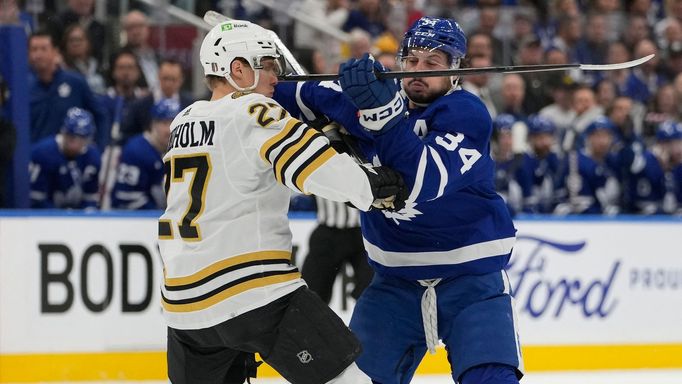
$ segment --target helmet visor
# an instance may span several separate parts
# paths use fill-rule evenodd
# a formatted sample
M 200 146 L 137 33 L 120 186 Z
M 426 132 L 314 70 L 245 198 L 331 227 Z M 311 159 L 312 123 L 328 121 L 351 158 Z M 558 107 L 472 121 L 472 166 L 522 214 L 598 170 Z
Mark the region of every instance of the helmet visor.
M 253 68 L 256 69 L 268 71 L 272 71 L 277 77 L 283 76 L 286 67 L 286 63 L 284 59 L 281 55 L 277 54 L 273 55 L 271 53 L 267 55 L 259 55 L 253 57 Z

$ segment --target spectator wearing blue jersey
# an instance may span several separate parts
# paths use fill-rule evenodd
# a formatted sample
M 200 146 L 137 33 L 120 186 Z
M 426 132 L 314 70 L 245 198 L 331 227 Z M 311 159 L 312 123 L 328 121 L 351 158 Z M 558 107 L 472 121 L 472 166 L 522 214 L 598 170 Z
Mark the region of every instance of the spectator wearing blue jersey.
M 97 99 L 88 86 L 84 78 L 79 74 L 61 69 L 58 64 L 59 53 L 50 34 L 43 32 L 36 32 L 29 39 L 28 50 L 29 62 L 31 69 L 28 80 L 28 85 L 30 101 L 30 142 L 35 143 L 44 138 L 58 133 L 68 110 L 74 106 L 88 111 L 94 115 L 94 135 L 95 141 L 100 148 L 104 147 L 108 140 L 110 124 L 103 102 Z
M 559 176 L 560 162 L 558 154 L 554 152 L 556 128 L 552 121 L 539 115 L 531 115 L 527 121 L 529 149 L 523 155 L 523 162 L 517 178 L 524 195 L 523 210 L 527 213 L 552 213 L 557 203 L 556 196 L 557 181 Z
M 464 384 L 517 384 L 523 370 L 509 280 L 504 271 L 512 251 L 516 231 L 503 198 L 495 192 L 494 176 L 495 164 L 490 155 L 491 117 L 479 98 L 459 87 L 459 78 L 450 77 L 404 78 L 401 86 L 393 79 L 378 80 L 374 72 L 386 70 L 371 57 L 367 55 L 343 64 L 340 69 L 340 84 L 330 82 L 281 85 L 274 97 L 296 116 L 301 112 L 309 119 L 322 114 L 341 124 L 357 139 L 366 157 L 400 172 L 411 190 L 405 209 L 388 213 L 374 212 L 362 213 L 361 228 L 370 264 L 375 272 L 373 280 L 356 303 L 350 325 L 363 344 L 363 352 L 356 363 L 376 383 L 389 384 L 409 383 L 426 351 L 433 353 L 440 338 L 446 346 L 454 380 Z M 466 37 L 454 20 L 424 17 L 413 24 L 403 37 L 399 51 L 401 70 L 413 71 L 457 68 L 466 52 Z
M 122 149 L 115 185 L 112 194 L 112 208 L 119 209 L 137 210 L 146 209 L 165 209 L 166 203 L 163 187 L 164 168 L 162 158 L 166 151 L 170 135 L 170 126 L 172 121 L 180 111 L 180 104 L 175 99 L 163 99 L 154 104 L 150 112 L 152 122 L 150 128 L 146 132 L 132 137 Z
M 609 117 L 615 128 L 615 142 L 611 150 L 614 168 L 622 189 L 619 205 L 622 213 L 639 214 L 658 214 L 663 213 L 663 202 L 666 190 L 663 169 L 659 159 L 647 147 L 643 138 L 638 134 L 626 108 L 627 103 L 621 105 L 615 102 L 609 110 Z M 622 98 L 617 99 L 622 103 Z
M 29 168 L 30 178 L 30 191 L 31 207 L 36 208 L 67 208 L 71 209 L 96 208 L 98 201 L 98 175 L 101 163 L 99 151 L 90 142 L 95 131 L 95 127 L 92 115 L 87 111 L 75 107 L 68 110 L 59 134 L 45 138 L 33 146 Z
M 662 166 L 665 176 L 665 183 L 666 193 L 663 204 L 663 210 L 667 213 L 682 214 L 682 123 L 671 121 L 667 121 L 659 125 L 656 134 L 657 143 L 654 147 L 653 151 Z
M 521 188 L 517 180 L 517 174 L 520 169 L 523 162 L 523 156 L 514 152 L 513 147 L 512 129 L 518 122 L 514 116 L 509 114 L 500 114 L 493 120 L 492 153 L 492 157 L 495 162 L 495 190 L 504 198 L 511 215 L 513 216 L 522 211 L 523 195 Z
M 615 126 L 608 118 L 601 116 L 590 123 L 583 132 L 585 145 L 583 149 L 578 151 L 572 151 L 565 156 L 560 173 L 558 189 L 560 198 L 566 201 L 556 206 L 555 213 L 560 214 L 606 214 L 611 215 L 619 213 L 620 186 L 616 176 L 616 167 L 615 158 L 611 153 L 615 132 Z

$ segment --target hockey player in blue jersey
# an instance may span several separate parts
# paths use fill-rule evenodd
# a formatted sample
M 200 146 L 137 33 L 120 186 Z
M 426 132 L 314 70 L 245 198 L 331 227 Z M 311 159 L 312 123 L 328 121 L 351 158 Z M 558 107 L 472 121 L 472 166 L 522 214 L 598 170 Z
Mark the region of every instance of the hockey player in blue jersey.
M 558 186 L 558 194 L 562 202 L 555 209 L 556 214 L 604 214 L 611 215 L 619 213 L 620 185 L 616 176 L 617 162 L 615 156 L 610 152 L 614 140 L 615 128 L 613 122 L 604 116 L 600 116 L 589 124 L 583 132 L 585 146 L 581 150 L 569 153 L 562 163 Z
M 654 152 L 660 163 L 664 172 L 664 176 L 666 191 L 663 206 L 664 213 L 682 214 L 682 123 L 671 121 L 667 121 L 660 124 L 657 129 L 656 136 L 657 142 L 654 148 Z
M 374 71 L 386 71 L 372 56 L 342 64 L 340 82 L 305 83 L 279 89 L 275 97 L 293 113 L 300 112 L 310 120 L 320 113 L 341 124 L 356 138 L 368 158 L 399 171 L 412 189 L 405 208 L 397 212 L 371 212 L 362 214 L 361 224 L 365 245 L 375 276 L 356 304 L 350 326 L 362 341 L 364 352 L 356 362 L 377 384 L 408 384 L 427 350 L 434 352 L 439 339 L 446 345 L 453 379 L 462 384 L 491 383 L 517 383 L 523 370 L 510 285 L 504 270 L 511 254 L 516 232 L 504 200 L 494 190 L 494 162 L 490 156 L 491 118 L 480 99 L 459 87 L 457 77 L 402 78 L 402 87 L 394 80 L 378 80 Z M 398 60 L 403 70 L 428 70 L 458 67 L 466 52 L 466 37 L 455 21 L 424 16 L 411 26 L 402 39 Z
M 529 149 L 524 153 L 522 166 L 517 179 L 524 194 L 523 211 L 527 213 L 552 213 L 557 203 L 555 190 L 558 183 L 560 164 L 559 156 L 553 150 L 556 127 L 552 121 L 539 115 L 531 115 L 527 120 Z
M 47 137 L 35 144 L 32 149 L 29 169 L 31 185 L 30 189 L 31 207 L 36 208 L 69 208 L 73 209 L 96 208 L 98 195 L 98 176 L 101 164 L 100 153 L 91 143 L 95 128 L 92 115 L 87 111 L 75 107 L 68 110 L 59 134 Z
M 664 197 L 666 193 L 666 185 L 663 168 L 657 157 L 646 146 L 642 139 L 627 127 L 617 127 L 617 140 L 614 145 L 615 169 L 622 190 L 620 204 L 622 213 L 639 214 L 664 214 L 663 205 Z
M 162 99 L 153 106 L 151 113 L 152 121 L 146 132 L 132 137 L 123 147 L 116 177 L 116 182 L 112 194 L 112 207 L 116 209 L 127 209 L 131 210 L 146 209 L 164 209 L 166 205 L 163 183 L 164 171 L 162 156 L 166 151 L 170 135 L 170 123 L 180 111 L 180 104 L 175 99 Z
M 513 115 L 504 113 L 496 116 L 493 122 L 492 149 L 492 157 L 495 162 L 495 189 L 504 199 L 511 214 L 513 216 L 522 211 L 523 195 L 521 188 L 517 180 L 517 174 L 521 167 L 523 160 L 523 155 L 514 153 L 513 148 L 512 127 L 519 122 Z

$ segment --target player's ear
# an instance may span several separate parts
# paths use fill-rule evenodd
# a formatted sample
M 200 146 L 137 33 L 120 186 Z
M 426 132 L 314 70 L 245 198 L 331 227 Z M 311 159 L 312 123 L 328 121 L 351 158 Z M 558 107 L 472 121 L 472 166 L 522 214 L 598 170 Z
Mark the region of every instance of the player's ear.
M 244 76 L 244 64 L 241 60 L 237 59 L 236 59 L 231 62 L 230 67 L 230 74 L 236 78 L 240 78 Z

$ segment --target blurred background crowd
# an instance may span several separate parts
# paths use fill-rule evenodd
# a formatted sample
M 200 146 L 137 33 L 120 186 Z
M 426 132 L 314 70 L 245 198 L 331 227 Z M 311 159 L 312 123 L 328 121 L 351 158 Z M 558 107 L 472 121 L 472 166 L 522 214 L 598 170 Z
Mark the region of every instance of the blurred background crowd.
M 30 136 L 30 198 L 32 207 L 107 209 L 163 209 L 163 156 L 173 115 L 195 100 L 207 98 L 197 52 L 204 33 L 200 18 L 210 8 L 233 18 L 248 19 L 275 31 L 309 73 L 336 73 L 339 63 L 370 51 L 390 70 L 401 69 L 395 58 L 403 32 L 423 14 L 456 19 L 468 37 L 467 67 L 579 63 L 592 64 L 619 63 L 653 54 L 655 58 L 633 69 L 593 72 L 575 70 L 513 74 L 482 74 L 462 77 L 460 87 L 479 96 L 493 117 L 493 157 L 497 163 L 496 184 L 513 214 L 530 213 L 559 214 L 682 214 L 682 0 L 560 0 L 538 1 L 508 0 L 149 0 L 143 1 L 63 0 L 0 0 L 0 25 L 20 25 L 26 35 L 27 73 L 25 82 L 29 92 Z M 6 183 L 17 132 L 13 126 L 9 80 L 1 83 L 0 180 Z M 298 195 L 292 199 L 292 209 L 314 210 L 313 198 Z M 3 184 L 0 207 L 14 206 Z M 14 53 L 0 51 L 3 62 Z

